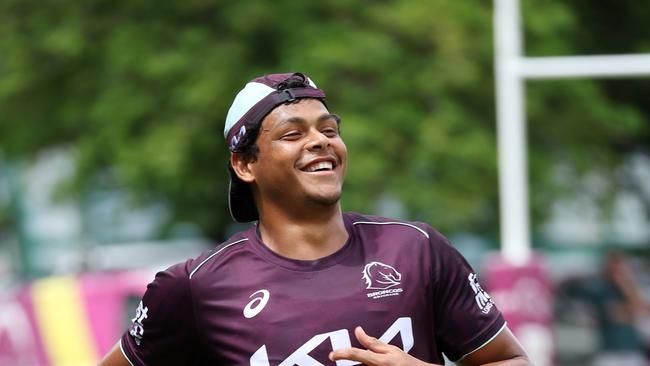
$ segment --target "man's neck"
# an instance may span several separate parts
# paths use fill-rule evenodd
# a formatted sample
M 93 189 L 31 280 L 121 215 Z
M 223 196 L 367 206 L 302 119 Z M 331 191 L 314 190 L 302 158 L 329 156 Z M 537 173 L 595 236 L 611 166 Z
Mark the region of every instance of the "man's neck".
M 311 213 L 307 215 L 288 214 L 284 212 L 262 212 L 259 225 L 261 238 L 265 245 L 278 254 L 291 259 L 306 260 L 319 259 L 334 253 L 344 246 L 348 238 L 348 233 L 345 227 L 339 203 L 333 207 L 329 207 L 322 210 L 318 210 L 318 214 Z

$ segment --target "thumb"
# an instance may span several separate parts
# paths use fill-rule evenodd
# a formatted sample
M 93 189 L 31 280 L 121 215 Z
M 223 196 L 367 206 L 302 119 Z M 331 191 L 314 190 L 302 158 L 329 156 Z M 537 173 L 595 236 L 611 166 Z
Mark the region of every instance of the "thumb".
M 359 326 L 355 328 L 355 335 L 357 339 L 361 344 L 365 348 L 374 352 L 381 353 L 389 352 L 389 346 L 376 338 L 370 336 L 364 331 L 362 327 Z

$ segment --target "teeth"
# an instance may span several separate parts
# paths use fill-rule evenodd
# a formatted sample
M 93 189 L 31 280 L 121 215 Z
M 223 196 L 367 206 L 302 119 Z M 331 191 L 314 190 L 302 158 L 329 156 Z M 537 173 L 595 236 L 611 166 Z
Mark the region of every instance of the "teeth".
M 304 170 L 308 172 L 313 172 L 319 170 L 325 169 L 328 170 L 332 170 L 333 166 L 332 162 L 330 162 L 324 161 L 326 162 L 321 162 L 311 165 Z

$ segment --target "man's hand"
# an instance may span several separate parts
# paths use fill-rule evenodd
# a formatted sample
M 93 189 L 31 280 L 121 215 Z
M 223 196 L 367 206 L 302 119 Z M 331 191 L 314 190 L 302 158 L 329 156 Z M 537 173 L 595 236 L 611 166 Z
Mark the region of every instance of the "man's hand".
M 417 359 L 395 346 L 384 343 L 373 337 L 367 335 L 361 327 L 355 327 L 355 335 L 357 339 L 366 350 L 352 347 L 335 350 L 330 353 L 329 357 L 331 361 L 342 360 L 347 360 L 356 361 L 368 366 L 429 366 L 434 365 L 423 362 Z

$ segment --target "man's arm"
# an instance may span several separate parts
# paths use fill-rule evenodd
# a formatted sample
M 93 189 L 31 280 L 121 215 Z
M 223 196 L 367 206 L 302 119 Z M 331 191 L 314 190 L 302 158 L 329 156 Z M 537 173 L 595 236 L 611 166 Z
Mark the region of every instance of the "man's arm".
M 373 337 L 367 335 L 360 326 L 355 331 L 355 336 L 366 349 L 361 349 L 352 347 L 333 351 L 330 355 L 331 361 L 342 360 L 348 360 L 360 362 L 368 366 L 430 366 L 434 365 L 417 359 L 397 347 L 384 343 Z M 476 366 L 480 365 L 493 366 L 526 366 L 531 365 L 525 352 L 514 336 L 506 326 L 493 340 L 484 346 L 461 359 L 457 364 L 465 366 Z
M 511 332 L 506 326 L 496 337 L 484 346 L 473 352 L 465 356 L 460 360 L 456 362 L 458 365 L 469 366 L 483 365 L 490 366 L 502 365 L 505 366 L 521 366 L 532 365 L 527 356 L 525 351 Z
M 106 355 L 99 365 L 108 366 L 154 365 L 158 366 L 169 365 L 183 365 L 196 364 L 198 359 L 203 356 L 201 347 L 196 346 L 196 331 L 193 311 L 191 291 L 189 287 L 188 262 L 180 263 L 158 273 L 149 285 L 137 307 L 130 328 L 122 334 L 118 342 Z M 185 352 L 193 346 L 195 352 Z
M 122 352 L 119 345 L 120 340 L 114 347 L 109 351 L 99 363 L 98 366 L 132 366 L 130 362 L 126 358 Z

